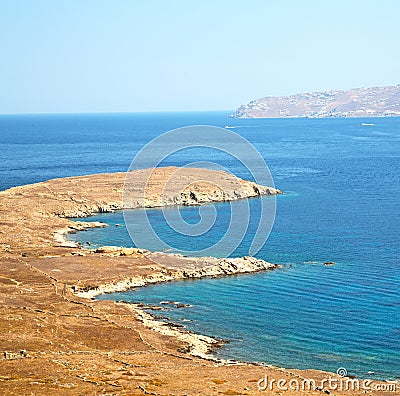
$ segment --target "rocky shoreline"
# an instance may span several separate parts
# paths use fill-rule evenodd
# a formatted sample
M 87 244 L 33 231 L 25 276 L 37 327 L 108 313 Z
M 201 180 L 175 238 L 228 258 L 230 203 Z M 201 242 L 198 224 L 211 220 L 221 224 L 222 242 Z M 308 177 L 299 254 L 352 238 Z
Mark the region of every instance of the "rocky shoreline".
M 85 249 L 82 255 L 101 254 L 111 257 L 132 256 L 142 255 L 148 259 L 156 258 L 158 262 L 163 261 L 167 262 L 174 261 L 175 266 L 183 269 L 175 269 L 169 268 L 143 276 L 130 277 L 120 281 L 92 286 L 79 287 L 75 285 L 70 286 L 72 290 L 79 298 L 92 299 L 100 295 L 126 291 L 134 288 L 143 287 L 147 285 L 195 278 L 218 277 L 239 274 L 246 274 L 273 270 L 281 267 L 280 265 L 271 263 L 249 256 L 237 258 L 219 258 L 209 257 L 191 258 L 178 254 L 173 254 L 154 252 L 143 249 L 112 246 L 104 246 L 92 251 Z M 187 343 L 188 347 L 184 349 L 186 353 L 206 359 L 218 362 L 229 362 L 213 356 L 213 351 L 223 343 L 215 338 L 189 332 L 170 323 L 161 322 L 137 304 L 129 303 L 128 307 L 145 326 L 162 334 L 176 337 L 180 340 Z M 68 246 L 69 241 L 64 238 L 65 234 L 57 234 L 62 236 L 63 240 L 62 246 Z M 104 226 L 102 222 L 97 226 Z M 124 302 L 117 302 L 123 305 Z
M 193 258 L 188 258 L 178 254 L 169 254 L 152 252 L 142 249 L 114 247 L 108 246 L 94 250 L 96 252 L 111 255 L 116 257 L 137 254 L 142 254 L 151 260 L 154 255 L 159 263 L 160 256 L 164 256 L 168 260 L 182 261 L 187 269 L 189 261 L 196 268 L 171 271 L 163 271 L 146 276 L 138 276 L 113 283 L 83 288 L 72 286 L 74 292 L 81 298 L 92 299 L 99 295 L 126 291 L 133 288 L 142 287 L 146 285 L 194 278 L 217 277 L 238 274 L 245 274 L 272 270 L 282 267 L 250 256 L 238 258 L 227 258 L 219 259 L 211 257 Z M 215 349 L 223 344 L 219 339 L 191 332 L 170 322 L 166 323 L 158 320 L 137 304 L 129 304 L 128 307 L 144 325 L 152 330 L 165 335 L 172 336 L 183 342 L 187 343 L 187 347 L 183 349 L 185 353 L 195 356 L 221 363 L 232 363 L 232 362 L 215 357 L 213 353 Z M 123 305 L 124 302 L 117 302 Z
M 249 395 L 266 394 L 257 388 L 258 381 L 266 375 L 275 380 L 281 379 L 324 378 L 328 373 L 313 370 L 299 371 L 244 363 L 240 364 L 213 360 L 210 351 L 221 341 L 188 332 L 170 325 L 161 324 L 138 305 L 91 299 L 101 292 L 124 290 L 129 287 L 189 277 L 218 276 L 275 269 L 275 265 L 247 257 L 239 259 L 189 258 L 184 256 L 153 253 L 140 249 L 109 247 L 91 251 L 65 241 L 65 234 L 101 225 L 85 222 L 73 222 L 65 217 L 85 217 L 98 212 L 118 210 L 124 207 L 157 206 L 174 203 L 199 204 L 208 199 L 218 201 L 278 193 L 275 189 L 259 186 L 223 172 L 195 169 L 161 168 L 157 170 L 135 171 L 133 179 L 138 181 L 149 178 L 149 187 L 145 200 L 139 193 L 135 196 L 134 181 L 129 202 L 123 200 L 125 174 L 106 174 L 51 180 L 47 182 L 13 188 L 0 192 L 0 347 L 3 357 L 0 367 L 0 389 L 3 394 L 110 394 Z M 184 178 L 186 190 L 167 189 L 163 195 L 165 184 L 177 171 Z M 302 391 L 287 391 L 286 395 L 301 395 Z M 336 392 L 336 394 L 362 394 L 359 392 Z M 152 255 L 157 255 L 157 263 L 152 260 Z M 378 395 L 386 394 L 381 392 L 369 392 Z
M 135 255 L 145 255 L 148 260 L 157 257 L 158 262 L 163 261 L 167 262 L 173 260 L 179 269 L 173 269 L 167 265 L 164 271 L 158 272 L 145 276 L 140 276 L 132 277 L 113 283 L 103 284 L 96 286 L 89 286 L 81 288 L 77 286 L 73 286 L 75 292 L 79 297 L 86 298 L 93 298 L 99 295 L 125 291 L 132 288 L 141 287 L 151 284 L 180 280 L 197 278 L 225 276 L 230 275 L 252 273 L 273 270 L 281 267 L 280 265 L 267 262 L 263 260 L 248 256 L 237 258 L 224 258 L 220 259 L 212 257 L 190 258 L 177 254 L 171 254 L 155 252 L 151 252 L 143 249 L 111 247 L 107 246 L 95 250 L 95 253 L 104 253 L 113 257 Z

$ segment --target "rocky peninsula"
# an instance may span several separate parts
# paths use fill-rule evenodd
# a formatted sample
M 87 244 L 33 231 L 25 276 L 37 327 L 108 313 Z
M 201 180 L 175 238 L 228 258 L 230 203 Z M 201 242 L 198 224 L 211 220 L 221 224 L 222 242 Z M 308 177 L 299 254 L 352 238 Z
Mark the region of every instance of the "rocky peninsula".
M 326 378 L 327 372 L 288 370 L 268 366 L 216 360 L 212 355 L 212 349 L 221 345 L 219 340 L 191 333 L 171 323 L 160 323 L 138 305 L 91 299 L 96 294 L 127 289 L 152 283 L 192 277 L 215 276 L 275 269 L 276 265 L 250 257 L 236 259 L 192 258 L 118 247 L 106 247 L 90 251 L 65 240 L 64 234 L 103 224 L 71 221 L 66 217 L 84 217 L 97 213 L 122 209 L 178 203 L 186 205 L 280 193 L 276 189 L 245 181 L 225 172 L 200 169 L 160 168 L 132 172 L 129 176 L 129 199 L 123 199 L 126 173 L 104 174 L 60 179 L 14 188 L 0 192 L 0 350 L 2 354 L 0 369 L 0 389 L 2 394 L 60 394 L 201 395 L 249 395 L 266 394 L 256 386 L 260 378 L 294 380 Z M 146 199 L 138 188 L 146 178 L 147 184 Z M 284 392 L 288 395 L 305 394 L 301 390 Z M 351 393 L 337 390 L 336 394 L 362 394 L 362 391 Z M 323 390 L 314 390 L 308 394 L 322 394 Z M 152 259 L 152 255 L 158 255 L 156 264 Z M 385 395 L 381 391 L 368 394 Z M 276 388 L 271 394 L 280 394 Z
M 294 118 L 298 117 L 317 118 L 343 118 L 366 117 L 377 117 L 400 116 L 400 85 L 394 86 L 365 88 L 358 88 L 347 90 L 335 90 L 305 93 L 287 96 L 275 97 L 269 96 L 254 100 L 239 107 L 231 116 L 235 118 Z

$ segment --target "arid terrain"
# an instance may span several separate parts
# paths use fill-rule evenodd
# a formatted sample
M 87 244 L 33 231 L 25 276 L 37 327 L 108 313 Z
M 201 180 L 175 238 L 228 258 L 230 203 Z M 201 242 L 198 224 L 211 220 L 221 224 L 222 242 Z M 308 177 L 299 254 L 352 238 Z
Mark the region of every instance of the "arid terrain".
M 280 191 L 244 181 L 224 172 L 195 169 L 162 168 L 155 170 L 134 171 L 129 176 L 125 190 L 130 192 L 122 199 L 126 173 L 96 175 L 61 179 L 9 189 L 0 193 L 0 350 L 2 354 L 0 369 L 0 393 L 6 395 L 79 395 L 83 394 L 110 395 L 246 395 L 280 394 L 285 395 L 323 394 L 392 395 L 397 393 L 380 391 L 300 390 L 258 390 L 257 382 L 264 378 L 301 383 L 303 378 L 319 380 L 330 377 L 339 380 L 337 375 L 312 370 L 300 371 L 212 359 L 212 349 L 220 346 L 220 341 L 187 332 L 172 323 L 161 324 L 134 304 L 97 301 L 91 298 L 98 293 L 169 280 L 190 277 L 227 275 L 234 273 L 276 269 L 275 265 L 251 258 L 234 260 L 194 259 L 134 249 L 107 247 L 91 251 L 65 241 L 64 234 L 94 225 L 86 222 L 73 222 L 65 217 L 83 217 L 100 212 L 129 208 L 173 204 L 199 204 L 203 202 L 229 200 L 275 193 Z M 140 188 L 147 180 L 145 196 Z M 157 264 L 151 259 L 154 254 L 158 256 Z

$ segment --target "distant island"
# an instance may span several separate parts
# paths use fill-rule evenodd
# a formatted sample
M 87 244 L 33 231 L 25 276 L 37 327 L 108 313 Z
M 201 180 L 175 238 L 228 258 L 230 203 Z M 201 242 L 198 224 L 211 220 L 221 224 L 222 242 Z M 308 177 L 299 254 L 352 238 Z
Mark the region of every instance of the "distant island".
M 296 117 L 319 118 L 342 118 L 365 117 L 377 117 L 400 116 L 400 84 L 395 86 L 376 87 L 368 88 L 358 88 L 347 90 L 334 90 L 319 92 L 304 93 L 288 96 L 274 97 L 270 96 L 254 100 L 239 107 L 231 116 L 235 118 L 279 118 Z

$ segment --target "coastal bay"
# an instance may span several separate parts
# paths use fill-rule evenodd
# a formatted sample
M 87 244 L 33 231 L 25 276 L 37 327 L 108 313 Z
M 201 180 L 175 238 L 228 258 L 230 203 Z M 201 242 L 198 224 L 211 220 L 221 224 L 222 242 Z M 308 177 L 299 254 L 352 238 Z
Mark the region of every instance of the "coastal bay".
M 396 142 L 396 119 L 382 121 L 375 127 L 364 127 L 357 121 L 278 120 L 274 121 L 252 120 L 235 120 L 235 129 L 255 143 L 268 160 L 278 185 L 286 193 L 280 197 L 279 214 L 276 223 L 276 231 L 270 239 L 267 257 L 274 263 L 309 262 L 309 270 L 299 269 L 304 275 L 304 282 L 308 276 L 315 287 L 311 292 L 317 295 L 321 285 L 312 281 L 317 264 L 311 264 L 315 260 L 336 261 L 337 265 L 330 267 L 328 271 L 338 271 L 352 284 L 357 283 L 358 287 L 371 284 L 369 279 L 375 279 L 375 287 L 368 286 L 368 294 L 363 294 L 364 301 L 376 301 L 381 308 L 376 314 L 385 315 L 395 310 L 395 306 L 390 308 L 391 299 L 396 297 L 396 289 L 389 289 L 384 285 L 395 284 L 396 271 L 390 261 L 393 231 L 381 232 L 393 224 L 395 207 L 392 198 L 395 194 L 395 170 L 393 152 Z M 87 299 L 78 299 L 74 294 L 66 296 L 72 301 L 68 304 L 54 293 L 53 278 L 58 279 L 57 293 L 62 294 L 65 282 L 72 286 L 78 284 L 96 287 L 103 284 L 118 283 L 124 271 L 122 263 L 131 260 L 132 269 L 146 276 L 152 273 L 150 268 L 140 267 L 139 262 L 144 259 L 143 254 L 133 261 L 133 256 L 120 256 L 120 252 L 92 253 L 84 257 L 81 249 L 74 247 L 54 247 L 65 243 L 62 237 L 54 243 L 53 237 L 54 225 L 57 231 L 72 226 L 71 231 L 77 231 L 86 227 L 59 217 L 43 218 L 41 225 L 50 231 L 44 232 L 26 219 L 33 219 L 25 214 L 37 205 L 37 212 L 33 210 L 35 219 L 60 199 L 58 212 L 65 216 L 72 215 L 78 204 L 85 216 L 96 214 L 99 209 L 113 209 L 118 202 L 118 190 L 122 186 L 114 184 L 119 178 L 115 176 L 101 186 L 102 196 L 110 195 L 103 200 L 91 200 L 74 193 L 74 185 L 81 183 L 71 179 L 58 180 L 59 185 L 64 184 L 65 190 L 63 194 L 55 195 L 50 192 L 57 190 L 45 183 L 42 190 L 35 187 L 18 187 L 13 190 L 13 198 L 8 207 L 21 214 L 16 222 L 2 210 L 1 243 L 15 259 L 4 266 L 3 276 L 22 283 L 23 292 L 19 293 L 13 282 L 4 279 L 6 295 L 2 295 L 2 300 L 17 307 L 32 307 L 28 302 L 35 297 L 35 307 L 30 316 L 22 316 L 23 320 L 18 321 L 20 313 L 27 315 L 28 310 L 18 309 L 12 314 L 8 313 L 2 317 L 10 318 L 14 330 L 6 336 L 10 329 L 8 318 L 3 332 L 5 341 L 3 348 L 8 358 L 21 359 L 20 346 L 24 351 L 23 338 L 27 339 L 38 329 L 47 328 L 33 341 L 43 343 L 35 351 L 49 351 L 55 354 L 43 355 L 43 361 L 52 360 L 62 361 L 66 365 L 74 361 L 74 369 L 80 368 L 78 375 L 87 374 L 86 380 L 99 382 L 98 373 L 107 373 L 101 367 L 108 367 L 113 357 L 120 359 L 135 349 L 126 343 L 125 349 L 120 347 L 129 336 L 128 329 L 121 338 L 116 336 L 118 327 L 113 329 L 114 333 L 108 333 L 107 322 L 100 313 L 99 307 L 108 307 L 107 316 L 116 311 L 120 314 L 107 317 L 116 323 L 123 318 L 132 320 L 132 304 L 117 305 L 103 301 L 95 303 Z M 72 145 L 69 141 L 71 135 L 67 134 L 63 141 L 53 147 L 46 118 L 24 117 L 23 124 L 43 125 L 43 133 L 37 136 L 38 142 L 34 144 L 21 144 L 15 135 L 16 144 L 3 146 L 13 152 L 14 163 L 5 163 L 6 172 L 1 180 L 6 187 L 18 182 L 34 182 L 36 177 L 50 177 L 55 174 L 61 175 L 92 171 L 113 171 L 128 167 L 133 150 L 149 137 L 137 129 L 135 133 L 135 145 L 127 143 L 111 145 L 110 151 L 107 130 L 112 122 L 122 128 L 119 122 L 131 126 L 134 120 L 139 126 L 142 116 L 128 117 L 101 117 L 105 135 L 96 136 L 96 153 L 92 158 L 89 151 L 90 145 L 77 142 Z M 162 364 L 158 358 L 153 360 L 156 368 L 149 368 L 143 355 L 143 372 L 137 367 L 137 374 L 150 373 L 157 379 L 166 379 L 160 373 L 170 366 L 172 379 L 159 386 L 150 387 L 152 392 L 161 393 L 170 386 L 177 394 L 181 388 L 189 394 L 203 389 L 204 394 L 232 391 L 255 394 L 258 375 L 264 373 L 263 369 L 251 376 L 247 374 L 257 369 L 252 365 L 234 369 L 226 366 L 215 369 L 215 362 L 209 366 L 209 377 L 198 386 L 182 381 L 180 386 L 172 372 L 173 362 Z M 78 380 L 58 363 L 52 362 L 55 368 L 51 375 L 21 361 L 6 361 L 3 378 L 12 378 L 8 375 L 17 367 L 25 383 L 38 382 L 40 378 L 48 378 L 48 385 L 64 376 L 72 380 L 53 387 L 59 391 L 67 387 L 65 393 L 74 391 L 73 383 L 85 392 L 89 393 L 97 389 L 95 384 L 85 383 L 82 378 Z M 43 282 L 39 289 L 27 285 L 25 278 L 33 277 L 33 269 L 28 270 L 30 266 L 39 267 L 39 260 L 42 266 L 39 273 Z M 279 297 L 284 302 L 289 295 L 297 295 L 292 283 L 285 284 L 277 282 L 275 290 L 281 290 Z M 345 284 L 336 285 L 339 298 L 360 291 Z M 221 116 L 207 114 L 198 118 L 210 119 L 225 126 L 228 120 Z M 87 129 L 92 123 L 99 129 L 94 117 L 82 116 L 81 121 Z M 327 373 L 295 371 L 302 376 L 321 378 Z M 382 342 L 396 342 L 396 333 L 382 333 Z M 27 177 L 19 172 L 21 160 L 24 166 L 36 171 Z M 105 354 L 120 351 L 118 356 L 102 358 L 102 364 L 93 357 L 101 355 L 100 351 Z M 90 164 L 72 164 L 78 153 L 88 159 Z M 364 161 L 364 151 L 374 146 L 375 157 Z M 173 117 L 166 115 L 161 117 L 163 125 L 173 126 Z M 267 273 L 277 279 L 289 272 L 280 270 Z M 167 336 L 157 333 L 152 339 L 152 344 Z M 59 152 L 58 162 L 51 164 L 52 154 Z M 185 157 L 170 159 L 175 163 L 184 164 Z M 71 278 L 62 275 L 69 267 L 74 274 Z M 120 140 L 127 142 L 132 139 L 120 132 Z M 28 149 L 32 156 L 27 164 L 24 154 Z M 233 173 L 246 177 L 239 168 L 234 167 Z M 39 358 L 26 348 L 26 352 L 36 357 L 29 362 L 39 362 Z M 189 381 L 195 375 L 180 371 Z M 96 365 L 93 371 L 87 369 L 89 361 Z M 111 227 L 91 229 L 94 230 L 112 231 Z M 305 289 L 301 299 L 303 305 L 308 291 Z M 61 308 L 66 310 L 56 319 L 55 315 Z M 75 352 L 73 356 L 66 353 L 66 347 Z M 287 239 L 280 239 L 283 231 L 287 232 Z M 139 327 L 142 337 L 148 329 Z M 68 117 L 60 117 L 61 122 L 68 123 Z M 30 230 L 29 234 L 20 234 L 26 227 Z M 174 352 L 181 347 L 186 351 L 187 343 L 177 347 Z M 92 351 L 92 358 L 87 357 L 88 347 Z M 36 373 L 35 379 L 27 378 L 30 373 Z M 228 382 L 216 385 L 214 379 Z M 111 375 L 107 374 L 101 380 L 110 380 Z M 367 180 L 372 182 L 374 189 L 370 190 Z M 49 321 L 52 317 L 53 324 L 39 325 Z M 82 177 L 81 184 L 88 181 L 87 177 Z M 363 324 L 364 316 L 360 316 L 358 322 Z M 39 154 L 49 149 L 48 156 Z M 371 312 L 365 310 L 365 315 L 371 316 Z M 211 330 L 202 333 L 214 335 Z M 106 334 L 115 334 L 115 340 L 109 340 L 114 337 Z M 37 324 L 32 333 L 32 323 Z M 249 376 L 252 383 L 244 381 Z M 21 271 L 25 271 L 22 276 L 16 275 Z M 240 278 L 252 279 L 252 275 Z M 386 294 L 380 294 L 385 286 Z M 24 375 L 21 367 L 27 367 Z M 277 379 L 281 371 L 275 371 Z M 205 158 L 202 151 L 198 157 Z M 100 330 L 99 323 L 106 326 Z M 374 247 L 379 242 L 381 249 Z M 368 217 L 362 215 L 366 212 L 370 213 Z M 373 228 L 367 225 L 373 221 Z M 43 248 L 37 249 L 37 242 Z M 197 282 L 183 282 L 189 285 Z M 98 316 L 97 320 L 88 316 Z M 131 365 L 139 362 L 131 360 Z M 118 389 L 110 385 L 108 389 Z M 250 390 L 242 390 L 242 385 Z M 313 158 L 309 157 L 311 148 Z M 116 272 L 114 279 L 110 274 Z M 32 196 L 26 193 L 30 189 Z M 114 227 L 117 231 L 123 227 Z M 45 252 L 42 258 L 39 252 Z M 360 267 L 360 261 L 366 264 Z M 268 354 L 264 358 L 268 363 Z M 139 394 L 144 392 L 136 388 Z M 345 180 L 339 175 L 346 175 Z M 16 293 L 10 292 L 15 287 Z M 58 378 L 55 373 L 62 373 Z M 73 147 L 75 151 L 67 152 Z M 284 378 L 300 378 L 288 376 Z M 191 122 L 206 122 L 200 120 Z
M 95 213 L 122 209 L 122 191 L 125 174 L 120 173 L 52 180 L 47 182 L 14 188 L 0 193 L 2 248 L 0 259 L 2 270 L 2 327 L 1 348 L 4 352 L 1 379 L 20 391 L 34 383 L 39 391 L 44 385 L 48 394 L 78 387 L 80 391 L 94 389 L 105 391 L 116 388 L 149 389 L 162 383 L 151 375 L 151 371 L 160 369 L 158 358 L 156 364 L 144 365 L 150 379 L 129 381 L 133 373 L 128 369 L 127 379 L 111 384 L 115 375 L 99 377 L 105 360 L 113 361 L 116 372 L 134 364 L 129 362 L 140 354 L 140 361 L 150 362 L 158 355 L 164 356 L 169 365 L 181 360 L 211 367 L 213 366 L 187 357 L 180 349 L 210 360 L 209 352 L 218 341 L 214 339 L 184 332 L 162 326 L 137 307 L 91 300 L 95 294 L 126 289 L 151 283 L 191 277 L 215 276 L 275 269 L 276 265 L 252 258 L 234 259 L 192 259 L 181 256 L 153 253 L 139 249 L 108 247 L 92 252 L 72 244 L 62 237 L 66 233 L 102 224 L 81 222 L 77 224 L 64 217 L 83 217 Z M 254 183 L 244 181 L 226 173 L 201 169 L 185 169 L 185 176 L 195 181 L 211 175 L 214 182 L 230 187 L 222 191 L 212 186 L 192 183 L 191 188 L 204 194 L 203 200 L 220 200 L 236 198 L 256 195 Z M 151 174 L 155 175 L 150 183 L 149 194 L 154 205 L 175 197 L 162 195 L 163 180 L 168 181 L 177 168 L 167 168 L 136 172 L 140 181 Z M 33 371 L 32 360 L 36 363 L 37 382 L 23 370 L 29 366 Z M 257 186 L 258 193 L 277 194 L 279 190 Z M 84 369 L 89 360 L 96 368 L 96 377 Z M 187 199 L 187 191 L 180 191 L 175 200 Z M 154 263 L 152 255 L 162 256 L 163 265 Z M 19 373 L 8 379 L 8 372 Z M 175 380 L 171 388 L 178 386 Z
M 252 2 L 178 1 L 63 2 L 3 0 L 0 5 L 1 37 L 0 157 L 0 395 L 200 396 L 400 396 L 400 95 L 398 38 L 400 3 L 392 0 L 376 2 Z

